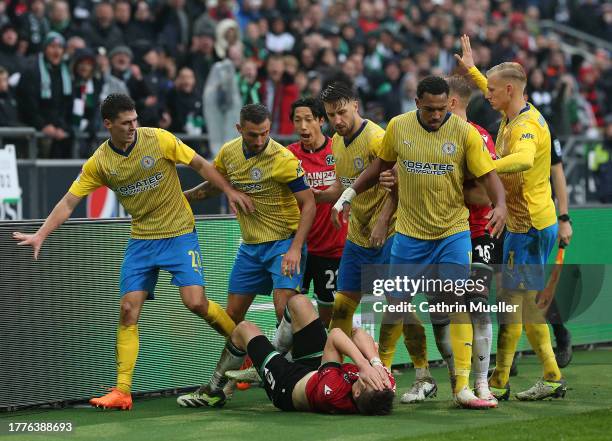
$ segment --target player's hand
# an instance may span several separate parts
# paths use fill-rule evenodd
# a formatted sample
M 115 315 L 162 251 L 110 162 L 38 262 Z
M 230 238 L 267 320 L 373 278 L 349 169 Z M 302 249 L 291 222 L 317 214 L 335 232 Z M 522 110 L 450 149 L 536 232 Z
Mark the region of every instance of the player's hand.
M 551 304 L 554 297 L 553 292 L 552 290 L 546 290 L 546 289 L 539 292 L 536 297 L 536 305 L 538 309 L 543 310 L 547 310 Z
M 18 246 L 23 246 L 27 245 L 32 246 L 34 253 L 34 259 L 38 261 L 39 252 L 44 240 L 42 237 L 36 234 L 26 234 L 19 232 L 13 232 L 13 238 L 18 241 Z
M 505 206 L 495 206 L 489 213 L 486 217 L 489 221 L 485 228 L 490 231 L 491 236 L 495 238 L 499 238 L 503 232 L 506 221 L 507 215 L 507 210 Z
M 379 184 L 388 191 L 391 191 L 397 182 L 397 178 L 396 173 L 394 169 L 390 169 L 380 173 L 379 178 Z
M 373 227 L 369 238 L 369 242 L 371 247 L 380 248 L 383 246 L 387 238 L 388 226 L 388 222 L 383 221 L 379 218 L 375 223 L 374 227 Z
M 315 201 L 315 203 L 320 203 L 320 199 L 322 195 L 323 191 L 315 188 L 313 187 L 311 187 L 311 189 L 313 193 Z
M 388 382 L 388 377 L 385 372 L 384 377 L 379 370 L 373 367 L 368 364 L 360 367 L 359 370 L 359 381 L 377 390 L 381 390 L 385 389 Z M 387 382 L 385 382 L 385 376 Z
M 334 206 L 331 211 L 331 219 L 332 223 L 336 229 L 341 229 L 343 222 L 345 225 L 348 221 L 350 216 L 350 203 L 345 202 L 341 211 L 339 212 L 337 208 Z
M 566 246 L 569 245 L 570 242 L 573 234 L 573 230 L 571 225 L 570 222 L 559 222 L 558 233 L 558 239 L 560 242 L 564 242 Z
M 301 250 L 291 246 L 287 253 L 283 255 L 281 266 L 282 275 L 291 277 L 295 274 L 300 274 Z
M 459 68 L 466 71 L 475 66 L 469 37 L 464 34 L 460 39 L 462 51 L 462 56 L 455 54 L 454 56 L 458 64 Z
M 227 194 L 228 201 L 230 208 L 235 215 L 239 214 L 238 213 L 238 209 L 245 214 L 250 214 L 255 211 L 255 207 L 253 202 L 251 198 L 247 195 L 237 190 L 233 190 Z
M 342 213 L 342 222 L 347 223 L 349 218 L 350 212 L 350 205 L 353 198 L 357 195 L 355 191 L 350 187 L 344 190 L 344 191 L 332 208 L 331 213 L 331 220 L 336 229 L 341 229 L 341 224 L 339 218 L 340 211 Z
M 383 380 L 384 388 L 392 389 L 392 386 L 391 381 L 389 377 L 390 372 L 389 371 L 384 365 L 380 364 L 377 364 L 372 367 L 378 371 L 379 375 Z

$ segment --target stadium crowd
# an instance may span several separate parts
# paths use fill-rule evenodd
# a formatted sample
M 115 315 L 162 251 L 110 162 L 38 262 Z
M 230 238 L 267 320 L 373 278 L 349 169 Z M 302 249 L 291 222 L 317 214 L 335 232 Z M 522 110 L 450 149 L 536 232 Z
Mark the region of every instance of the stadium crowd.
M 587 57 L 563 51 L 561 41 L 539 29 L 539 19 L 553 19 L 612 42 L 612 3 L 598 0 L 519 0 L 511 1 L 391 0 L 345 1 L 273 0 L 161 0 L 157 1 L 103 0 L 6 0 L 0 3 L 0 126 L 31 126 L 44 133 L 39 156 L 70 157 L 74 134 L 84 133 L 79 153 L 87 158 L 96 146 L 95 133 L 103 129 L 97 111 L 102 100 L 112 92 L 127 93 L 136 101 L 140 124 L 192 135 L 208 134 L 209 143 L 197 146 L 206 157 L 214 157 L 223 143 L 236 136 L 234 126 L 243 104 L 264 103 L 272 112 L 272 134 L 291 135 L 290 106 L 299 97 L 318 96 L 326 76 L 338 68 L 352 78 L 358 89 L 364 116 L 384 126 L 392 117 L 415 108 L 416 83 L 428 74 L 447 75 L 455 69 L 458 35 L 470 35 L 481 71 L 503 61 L 518 61 L 527 69 L 529 98 L 541 111 L 559 137 L 601 128 L 612 112 L 612 65 L 609 52 L 601 48 Z M 470 117 L 494 133 L 498 122 L 484 99 L 475 98 L 469 108 Z

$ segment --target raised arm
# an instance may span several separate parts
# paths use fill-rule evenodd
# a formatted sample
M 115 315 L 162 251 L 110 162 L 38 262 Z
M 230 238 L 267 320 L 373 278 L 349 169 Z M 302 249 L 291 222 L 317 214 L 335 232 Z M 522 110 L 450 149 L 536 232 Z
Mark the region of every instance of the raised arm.
M 455 59 L 456 59 L 461 72 L 465 76 L 469 76 L 483 93 L 487 93 L 487 80 L 485 76 L 481 74 L 479 70 L 476 68 L 474 60 L 469 37 L 464 34 L 460 39 L 462 51 L 462 55 L 455 54 Z
M 19 246 L 27 245 L 32 246 L 34 253 L 34 259 L 38 259 L 41 246 L 47 237 L 62 224 L 68 219 L 82 198 L 67 192 L 61 200 L 56 205 L 43 224 L 35 234 L 26 234 L 19 232 L 13 232 L 13 238 L 17 240 Z

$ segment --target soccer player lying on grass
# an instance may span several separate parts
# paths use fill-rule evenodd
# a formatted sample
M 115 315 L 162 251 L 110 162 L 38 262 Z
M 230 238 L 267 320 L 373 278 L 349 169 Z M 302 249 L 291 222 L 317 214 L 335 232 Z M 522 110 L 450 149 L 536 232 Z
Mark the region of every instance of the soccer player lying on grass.
M 390 373 L 381 363 L 373 340 L 363 329 L 354 329 L 350 339 L 340 328 L 332 329 L 328 336 L 323 325 L 314 308 L 306 296 L 298 295 L 290 299 L 287 307 L 291 320 L 294 337 L 291 362 L 279 353 L 256 325 L 247 321 L 241 322 L 235 329 L 227 343 L 212 379 L 223 378 L 208 396 L 199 395 L 199 403 L 193 403 L 191 407 L 198 407 L 203 404 L 213 407 L 222 407 L 225 403 L 225 396 L 222 389 L 229 376 L 235 380 L 241 371 L 232 371 L 240 367 L 247 353 L 262 376 L 267 395 L 276 407 L 285 411 L 308 411 L 326 413 L 360 413 L 368 415 L 385 415 L 391 413 L 395 387 L 395 381 Z M 344 355 L 350 357 L 355 364 L 342 363 Z

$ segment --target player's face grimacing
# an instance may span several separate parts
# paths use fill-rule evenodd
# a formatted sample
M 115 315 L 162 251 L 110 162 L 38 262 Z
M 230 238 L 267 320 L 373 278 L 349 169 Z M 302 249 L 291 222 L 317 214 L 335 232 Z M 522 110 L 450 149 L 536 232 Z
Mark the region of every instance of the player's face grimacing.
M 300 141 L 307 147 L 319 147 L 314 145 L 314 144 L 320 136 L 321 132 L 321 126 L 323 123 L 323 118 L 315 118 L 310 107 L 297 107 L 294 112 L 293 121 L 295 133 L 300 137 Z
M 324 103 L 325 110 L 327 114 L 330 123 L 339 135 L 345 137 L 354 132 L 354 129 L 356 116 L 358 109 L 358 103 L 354 100 L 349 101 L 342 101 L 331 103 Z
M 113 142 L 122 147 L 130 144 L 134 141 L 138 122 L 137 123 L 138 116 L 135 110 L 120 112 L 116 118 L 112 121 L 107 119 L 104 120 L 104 125 L 109 131 Z
M 428 92 L 424 93 L 422 98 L 418 98 L 415 100 L 418 110 L 419 117 L 422 123 L 431 130 L 434 131 L 440 128 L 445 118 L 448 111 L 448 97 L 445 93 L 437 95 L 433 95 Z
M 510 101 L 509 87 L 513 87 L 508 82 L 503 80 L 499 75 L 493 74 L 488 80 L 487 88 L 488 90 L 485 97 L 490 103 L 493 108 L 498 111 L 502 111 L 506 109 L 507 105 Z
M 246 120 L 243 125 L 237 124 L 236 127 L 239 132 L 242 136 L 245 148 L 250 152 L 255 153 L 262 151 L 267 144 L 270 132 L 271 123 L 269 119 L 267 119 L 261 123 L 257 124 Z

